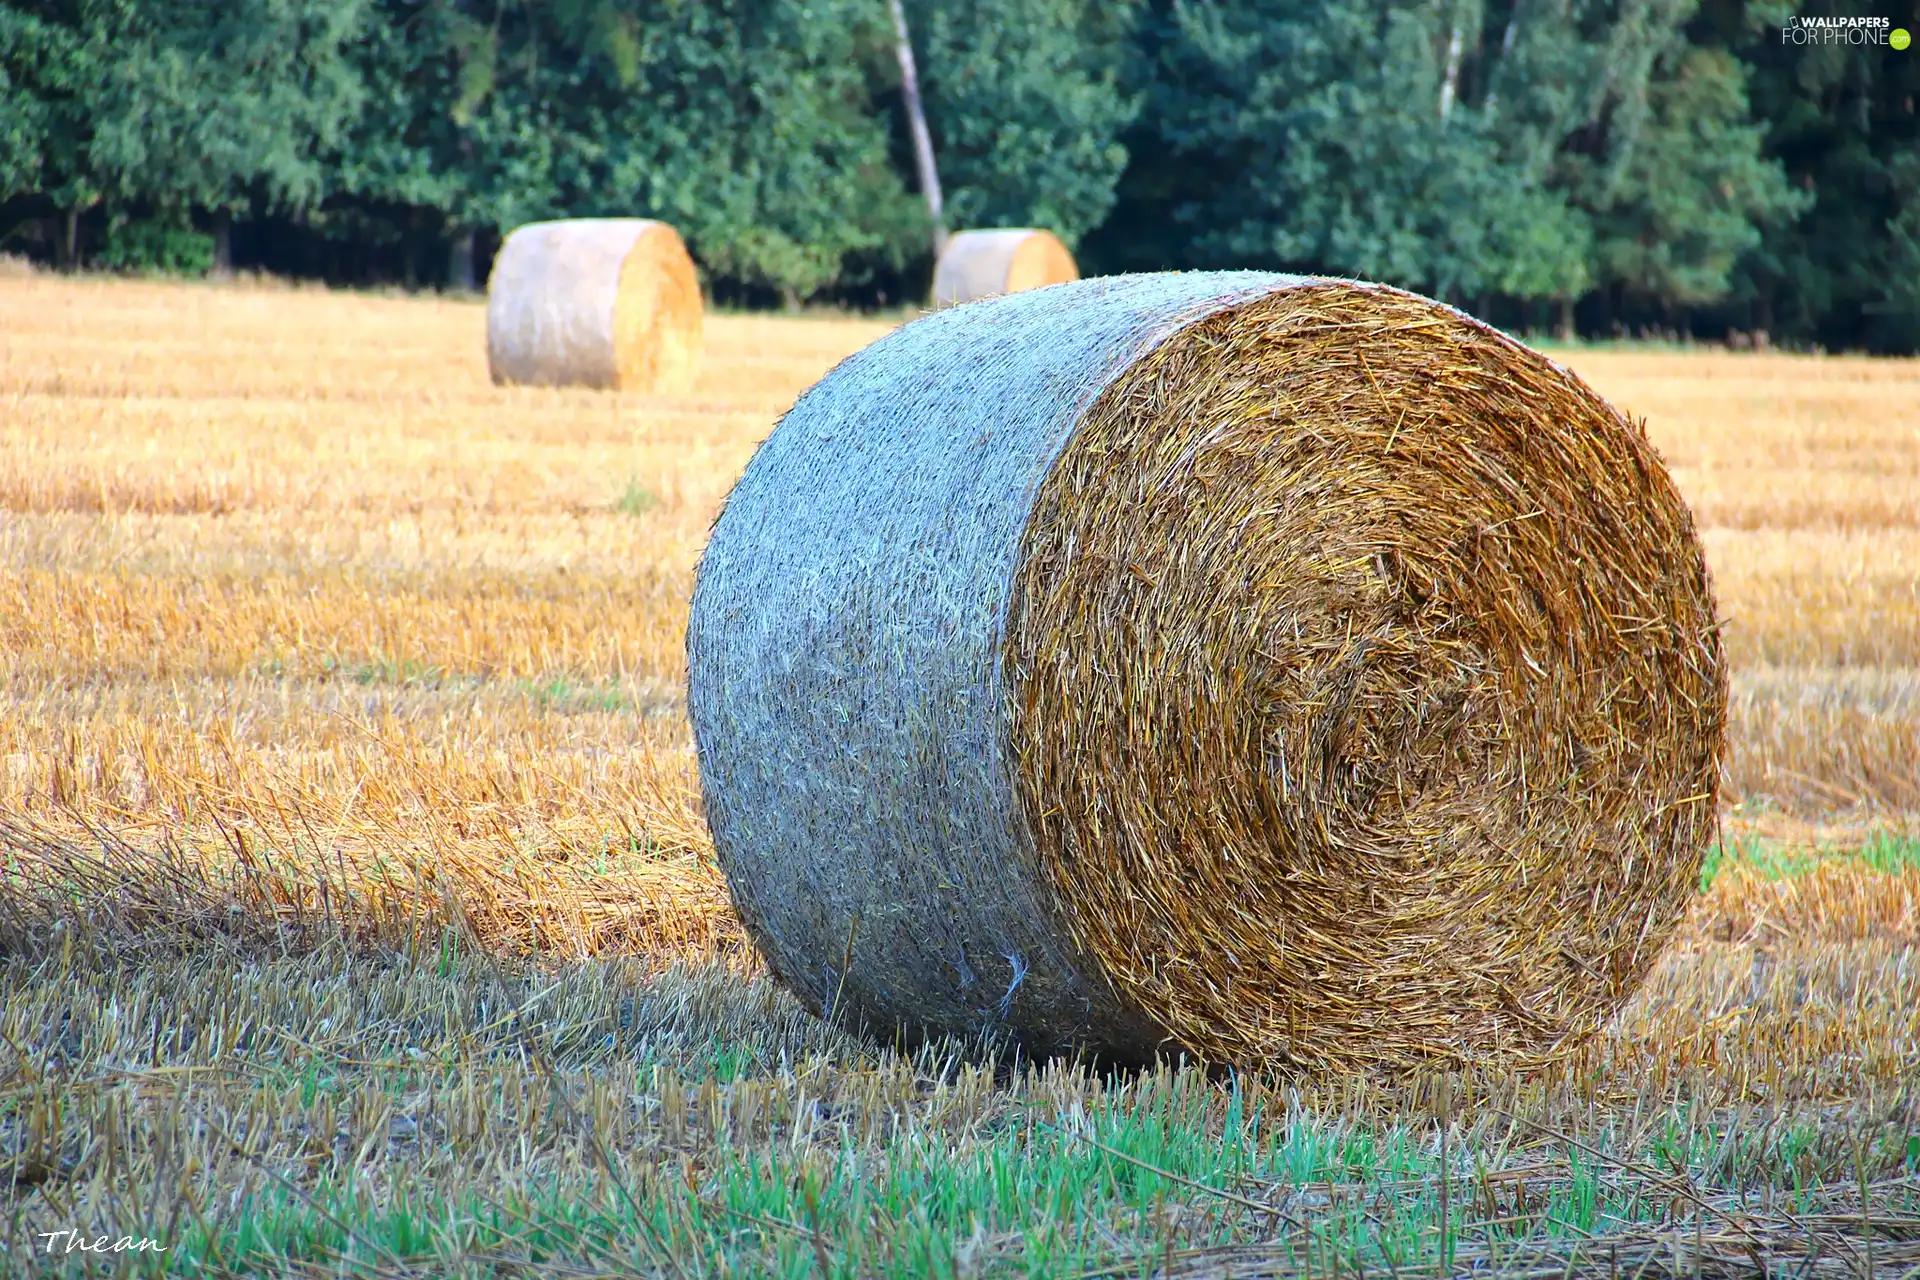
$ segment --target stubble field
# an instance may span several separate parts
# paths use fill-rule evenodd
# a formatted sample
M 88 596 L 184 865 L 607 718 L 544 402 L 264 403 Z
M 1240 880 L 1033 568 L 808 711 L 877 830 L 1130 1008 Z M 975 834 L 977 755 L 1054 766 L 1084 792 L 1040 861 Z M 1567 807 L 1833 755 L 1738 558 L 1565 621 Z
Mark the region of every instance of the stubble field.
M 1172 1066 L 1140 1077 L 972 1066 L 958 1049 L 901 1059 L 818 1026 L 766 983 L 729 912 L 702 823 L 684 706 L 682 641 L 692 568 L 718 504 L 756 444 L 805 385 L 890 326 L 881 320 L 713 315 L 702 381 L 684 398 L 491 387 L 474 301 L 14 275 L 0 282 L 0 1266 L 16 1273 L 615 1274 L 1608 1274 L 1920 1275 L 1920 361 L 1584 348 L 1560 356 L 1648 427 L 1697 512 L 1719 589 L 1735 699 L 1724 839 L 1682 938 L 1613 1027 L 1562 1065 L 1523 1079 L 1482 1071 L 1393 1083 L 1220 1079 Z M 166 1246 L 107 1255 L 72 1248 L 68 1231 Z

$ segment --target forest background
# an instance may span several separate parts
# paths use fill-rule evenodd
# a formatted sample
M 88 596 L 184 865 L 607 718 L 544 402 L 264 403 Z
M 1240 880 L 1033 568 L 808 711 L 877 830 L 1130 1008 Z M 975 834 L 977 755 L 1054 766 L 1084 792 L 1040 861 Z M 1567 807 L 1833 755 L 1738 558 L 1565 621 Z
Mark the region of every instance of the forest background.
M 1047 225 L 1074 247 L 1086 272 L 1225 266 L 1281 268 L 1382 280 L 1441 296 L 1509 328 L 1892 352 L 1920 350 L 1920 51 L 1886 39 L 1900 15 L 1852 4 L 1807 7 L 1748 0 L 904 0 L 950 226 Z M 659 216 L 682 230 L 715 300 L 723 305 L 900 307 L 925 297 L 933 226 L 916 177 L 889 0 L 0 0 L 0 251 L 78 268 L 185 273 L 248 269 L 354 285 L 473 289 L 505 231 L 532 219 L 580 216 Z M 1847 35 L 1809 18 L 1886 18 Z

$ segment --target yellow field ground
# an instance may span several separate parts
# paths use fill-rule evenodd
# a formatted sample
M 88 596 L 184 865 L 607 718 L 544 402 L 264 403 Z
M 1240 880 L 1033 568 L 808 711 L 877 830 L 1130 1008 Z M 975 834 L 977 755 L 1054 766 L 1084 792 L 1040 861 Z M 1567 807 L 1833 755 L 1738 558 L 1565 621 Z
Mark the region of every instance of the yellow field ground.
M 483 307 L 471 301 L 27 276 L 0 278 L 0 872 L 0 945 L 44 952 L 47 921 L 63 915 L 132 937 L 170 930 L 279 943 L 324 928 L 406 944 L 446 932 L 505 957 L 629 956 L 638 973 L 678 960 L 751 968 L 706 842 L 684 712 L 682 640 L 692 568 L 715 510 L 753 448 L 803 387 L 889 325 L 852 318 L 712 316 L 699 387 L 681 398 L 491 387 L 485 372 Z M 1781 846 L 1854 848 L 1874 833 L 1920 832 L 1920 362 L 1723 353 L 1576 350 L 1563 358 L 1649 428 L 1700 518 L 1720 594 L 1735 685 L 1727 832 Z M 1645 996 L 1545 1096 L 1543 1116 L 1693 1088 L 1714 1107 L 1853 1106 L 1920 1132 L 1920 867 L 1844 860 L 1783 880 L 1740 865 L 1717 879 Z M 19 1063 L 60 1007 L 93 1029 L 83 1056 L 125 1061 L 124 1011 L 84 968 L 8 999 L 4 1031 Z M 209 1012 L 241 988 L 160 967 L 126 988 Z M 244 979 L 265 1020 L 314 1025 L 321 988 L 275 988 L 271 965 Z M 317 1038 L 314 1053 L 388 1055 L 414 993 L 362 1016 L 381 1049 Z M 572 978 L 583 1025 L 614 1016 L 620 967 Z M 526 1183 L 592 1163 L 574 1136 L 546 1156 L 501 1164 Z M 155 1116 L 131 1101 L 90 1128 L 90 1141 L 132 1143 Z M 780 1023 L 759 1051 L 854 1052 Z M 189 1124 L 179 1141 L 244 1182 L 244 1166 Z M 292 1110 L 287 1143 L 334 1124 Z M 445 1030 L 463 1056 L 498 1026 Z M 369 1168 L 406 1153 L 366 1147 Z
M 699 388 L 681 399 L 492 387 L 484 372 L 483 308 L 470 302 L 31 277 L 0 283 L 0 641 L 8 682 L 0 723 L 0 810 L 68 831 L 84 818 L 151 849 L 157 842 L 278 857 L 291 878 L 304 860 L 356 878 L 376 856 L 403 901 L 426 876 L 514 942 L 583 951 L 727 933 L 700 819 L 681 699 L 682 639 L 691 569 L 717 505 L 756 443 L 802 388 L 887 326 L 868 320 L 715 316 Z M 1699 513 L 1720 590 L 1736 684 L 1731 786 L 1737 824 L 1799 839 L 1912 821 L 1920 791 L 1920 363 L 1764 355 L 1580 351 L 1571 362 L 1607 396 L 1644 418 Z

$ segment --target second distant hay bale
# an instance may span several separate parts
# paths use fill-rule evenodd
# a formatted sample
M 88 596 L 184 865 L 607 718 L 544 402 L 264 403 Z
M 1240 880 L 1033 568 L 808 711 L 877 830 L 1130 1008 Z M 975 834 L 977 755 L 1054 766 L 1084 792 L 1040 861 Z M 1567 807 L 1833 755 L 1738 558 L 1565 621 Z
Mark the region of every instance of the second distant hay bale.
M 579 219 L 526 224 L 510 234 L 497 257 L 488 285 L 488 352 L 494 382 L 668 393 L 691 387 L 702 347 L 704 310 L 695 268 L 678 233 L 666 223 L 642 219 Z
M 1078 269 L 1070 252 L 1053 233 L 1037 228 L 962 231 L 952 237 L 940 257 L 934 278 L 934 307 L 941 308 L 984 297 L 1006 294 L 1080 279 Z

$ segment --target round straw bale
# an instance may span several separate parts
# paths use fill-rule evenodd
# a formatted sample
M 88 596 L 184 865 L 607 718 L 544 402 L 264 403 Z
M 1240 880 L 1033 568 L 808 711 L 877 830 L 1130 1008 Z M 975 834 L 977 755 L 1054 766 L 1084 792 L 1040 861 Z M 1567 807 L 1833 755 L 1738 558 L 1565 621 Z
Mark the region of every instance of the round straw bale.
M 1714 824 L 1727 695 L 1712 588 L 1691 515 L 1643 432 L 1562 367 L 1452 308 L 1386 287 L 1249 272 L 1105 278 L 941 312 L 902 328 L 840 364 L 794 406 L 754 456 L 721 512 L 698 570 L 688 637 L 691 711 L 708 820 L 738 911 L 773 971 L 813 1010 L 889 1039 L 982 1034 L 1039 1055 L 1082 1050 L 1124 1062 L 1182 1049 L 1214 1063 L 1389 1072 L 1436 1060 L 1541 1059 L 1591 1033 L 1640 981 L 1683 913 Z
M 1080 279 L 1076 263 L 1064 244 L 1050 231 L 1029 228 L 963 231 L 950 238 L 935 267 L 934 307 L 941 308 L 984 297 L 1006 294 Z
M 509 235 L 498 254 L 488 282 L 488 354 L 493 382 L 544 385 L 572 385 L 649 392 L 683 391 L 692 385 L 702 344 L 703 305 L 694 266 L 677 231 L 663 222 L 640 219 L 580 219 L 524 224 Z

